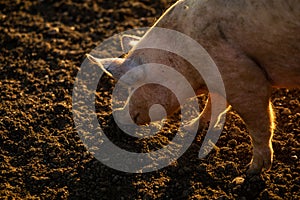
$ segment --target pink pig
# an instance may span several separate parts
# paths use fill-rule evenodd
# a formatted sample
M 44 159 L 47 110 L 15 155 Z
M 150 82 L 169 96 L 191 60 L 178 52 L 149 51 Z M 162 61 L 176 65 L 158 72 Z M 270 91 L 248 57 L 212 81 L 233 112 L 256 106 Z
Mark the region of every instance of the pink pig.
M 263 168 L 267 170 L 271 168 L 273 153 L 271 140 L 275 126 L 274 115 L 270 101 L 272 87 L 279 88 L 298 88 L 300 84 L 300 6 L 299 0 L 241 0 L 237 1 L 211 0 L 180 0 L 167 10 L 155 24 L 154 27 L 160 27 L 175 30 L 185 34 L 192 38 L 204 47 L 218 67 L 224 82 L 227 103 L 239 114 L 246 124 L 251 135 L 253 147 L 253 155 L 248 172 L 250 174 L 259 174 Z M 110 59 L 102 60 L 89 56 L 90 59 L 96 61 L 109 74 L 118 80 L 124 73 L 133 68 L 144 63 L 154 62 L 173 67 L 187 78 L 195 91 L 202 91 L 206 89 L 204 80 L 200 77 L 195 75 L 195 70 L 188 62 L 177 56 L 163 51 L 150 49 L 138 50 L 133 48 L 125 59 Z M 151 105 L 157 102 L 165 106 L 168 116 L 175 112 L 179 106 L 173 95 L 157 85 L 151 85 L 136 92 L 135 97 L 132 101 L 134 106 L 130 114 L 135 123 L 142 124 L 151 122 L 148 112 Z M 147 33 L 143 38 L 131 37 L 123 37 L 124 49 L 131 45 L 136 47 L 141 43 L 147 40 Z M 206 123 L 210 114 L 209 102 L 199 117 L 201 123 Z M 170 37 L 163 34 L 160 39 L 164 42 L 164 37 Z M 155 90 L 158 95 L 149 95 Z

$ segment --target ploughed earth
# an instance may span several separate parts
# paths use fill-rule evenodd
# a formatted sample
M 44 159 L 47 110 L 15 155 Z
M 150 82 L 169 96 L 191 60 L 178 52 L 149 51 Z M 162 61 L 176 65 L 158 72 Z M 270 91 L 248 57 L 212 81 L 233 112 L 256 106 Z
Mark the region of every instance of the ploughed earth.
M 58 1 L 50 0 L 16 1 L 0 0 L 0 7 L 0 101 L 0 197 L 4 199 L 256 199 L 300 199 L 300 135 L 300 91 L 282 89 L 273 91 L 272 102 L 276 111 L 277 125 L 273 139 L 274 155 L 274 162 L 271 170 L 262 174 L 262 176 L 246 177 L 247 164 L 251 161 L 251 141 L 245 125 L 236 113 L 232 110 L 228 113 L 225 125 L 220 138 L 210 153 L 204 158 L 198 159 L 198 153 L 206 130 L 199 131 L 193 142 L 185 153 L 176 161 L 161 169 L 146 173 L 128 173 L 112 169 L 96 159 L 90 147 L 88 152 L 81 136 L 86 134 L 88 139 L 94 136 L 86 132 L 79 135 L 75 127 L 72 110 L 72 93 L 76 76 L 86 55 L 105 39 L 117 33 L 134 28 L 150 26 L 175 0 L 126 0 L 118 1 L 90 0 L 86 1 L 74 0 Z M 158 149 L 167 145 L 175 137 L 178 126 L 171 120 L 165 123 L 161 131 L 149 139 L 141 139 L 125 136 L 112 119 L 110 94 L 113 87 L 113 81 L 106 76 L 99 83 L 96 98 L 96 108 L 98 119 L 106 136 L 117 145 L 129 151 L 142 152 L 146 149 Z M 82 107 L 78 112 L 85 112 L 86 108 Z M 205 96 L 198 96 L 203 100 Z M 97 143 L 94 148 L 97 152 Z

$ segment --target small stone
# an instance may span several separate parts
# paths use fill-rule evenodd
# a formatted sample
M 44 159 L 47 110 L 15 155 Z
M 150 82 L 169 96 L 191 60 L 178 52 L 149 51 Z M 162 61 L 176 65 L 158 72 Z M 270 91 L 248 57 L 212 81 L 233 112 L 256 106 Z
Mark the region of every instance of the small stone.
M 237 185 L 239 185 L 243 184 L 245 179 L 242 177 L 237 177 L 231 182 Z
M 291 160 L 295 160 L 294 161 L 298 160 L 298 159 L 297 155 L 294 155 L 290 157 L 293 159 Z
M 237 145 L 237 141 L 234 139 L 232 139 L 228 142 L 229 146 L 233 147 Z
M 292 114 L 290 110 L 291 109 L 286 108 L 285 107 L 281 113 L 285 115 L 291 115 Z
M 49 35 L 55 35 L 59 33 L 60 31 L 61 30 L 57 27 L 54 27 L 50 28 L 50 30 L 48 32 Z
M 292 105 L 298 105 L 299 103 L 299 101 L 297 100 L 291 100 L 290 103 Z

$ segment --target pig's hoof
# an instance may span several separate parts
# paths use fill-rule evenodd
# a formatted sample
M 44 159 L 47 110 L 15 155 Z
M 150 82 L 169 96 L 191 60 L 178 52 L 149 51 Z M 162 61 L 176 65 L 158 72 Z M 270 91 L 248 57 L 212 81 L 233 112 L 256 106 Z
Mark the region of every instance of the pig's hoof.
M 247 171 L 247 175 L 254 176 L 252 175 L 257 175 L 261 173 L 263 169 L 267 171 L 271 168 L 272 162 L 273 152 L 271 148 L 265 148 L 265 150 L 260 149 L 259 151 L 255 151 L 254 149 L 254 153 L 252 161 L 251 161 L 249 169 Z

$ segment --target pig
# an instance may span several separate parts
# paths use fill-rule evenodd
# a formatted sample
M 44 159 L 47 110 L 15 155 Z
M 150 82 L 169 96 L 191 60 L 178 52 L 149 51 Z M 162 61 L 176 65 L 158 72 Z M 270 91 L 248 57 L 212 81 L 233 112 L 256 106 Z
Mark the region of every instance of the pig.
M 270 100 L 272 88 L 300 88 L 300 5 L 299 0 L 180 0 L 168 9 L 153 26 L 175 30 L 185 34 L 192 38 L 204 47 L 216 64 L 224 82 L 227 103 L 238 113 L 245 123 L 252 139 L 253 155 L 246 174 L 255 175 L 271 168 L 273 153 L 271 140 L 275 127 L 275 115 Z M 122 38 L 124 50 L 133 47 L 125 58 L 117 58 L 102 60 L 89 55 L 89 58 L 100 65 L 105 72 L 117 80 L 127 71 L 143 63 L 154 62 L 172 66 L 189 80 L 193 89 L 199 93 L 207 91 L 204 80 L 195 73 L 189 63 L 175 55 L 163 51 L 147 49 L 141 50 L 134 50 L 138 45 L 147 39 L 151 29 L 142 38 L 126 36 Z M 170 115 L 178 109 L 178 103 L 171 94 L 156 85 L 150 85 L 136 92 L 132 109 L 130 115 L 136 124 L 145 124 L 153 120 L 160 120 L 148 115 L 149 105 L 158 102 L 166 107 L 166 114 Z M 201 128 L 209 120 L 210 112 L 210 97 L 205 107 L 199 116 Z M 160 35 L 162 43 L 168 35 Z M 217 90 L 215 93 L 210 91 L 210 95 L 218 95 Z M 156 95 L 149 95 L 152 91 L 156 91 Z

